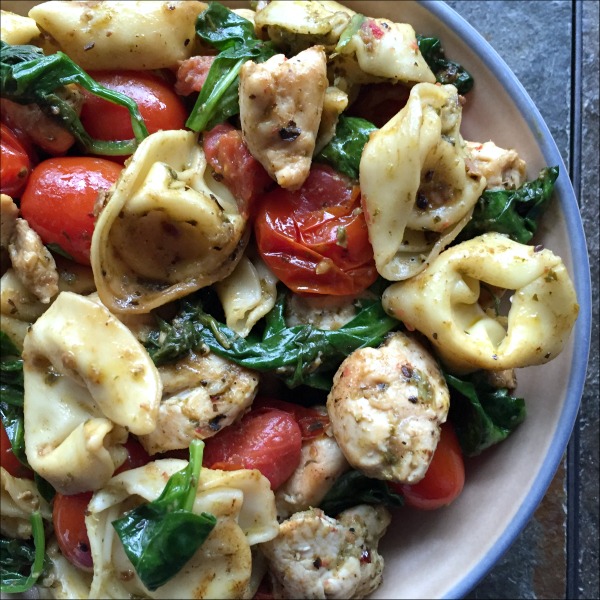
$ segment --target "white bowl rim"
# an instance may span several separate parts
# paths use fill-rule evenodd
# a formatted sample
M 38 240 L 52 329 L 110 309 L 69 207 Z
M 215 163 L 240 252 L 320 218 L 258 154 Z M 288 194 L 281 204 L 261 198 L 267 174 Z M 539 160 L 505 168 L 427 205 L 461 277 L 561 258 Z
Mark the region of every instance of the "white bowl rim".
M 560 174 L 555 184 L 555 197 L 559 201 L 569 235 L 568 240 L 573 263 L 572 274 L 580 308 L 579 315 L 572 334 L 577 341 L 577 352 L 573 353 L 566 395 L 554 439 L 530 490 L 511 523 L 491 548 L 469 572 L 447 592 L 444 598 L 461 598 L 471 591 L 502 557 L 528 522 L 547 491 L 567 447 L 576 420 L 585 383 L 591 335 L 591 292 L 589 260 L 585 235 L 577 201 L 564 161 L 544 120 L 528 93 L 506 63 L 478 31 L 446 3 L 440 0 L 418 0 L 420 4 L 471 47 L 475 49 L 480 59 L 511 97 L 531 131 L 542 133 L 536 137 L 546 165 L 558 165 Z

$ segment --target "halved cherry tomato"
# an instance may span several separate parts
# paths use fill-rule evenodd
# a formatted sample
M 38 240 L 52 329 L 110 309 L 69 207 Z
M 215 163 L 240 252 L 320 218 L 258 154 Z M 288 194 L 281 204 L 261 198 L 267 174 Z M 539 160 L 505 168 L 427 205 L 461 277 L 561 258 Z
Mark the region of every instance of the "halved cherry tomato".
M 302 437 L 300 428 L 293 416 L 287 412 L 274 409 L 248 412 L 240 421 L 225 428 L 214 436 L 205 440 L 205 446 L 202 464 L 208 468 L 227 470 L 248 469 L 257 469 L 271 482 L 271 488 L 275 489 L 290 477 L 299 464 L 301 456 Z
M 377 277 L 372 248 L 369 241 L 365 218 L 360 207 L 359 187 L 327 165 L 314 164 L 306 181 L 299 190 L 293 191 L 277 188 L 265 195 L 260 201 L 255 222 L 255 233 L 258 248 L 263 259 L 280 280 L 294 292 L 339 295 L 357 294 L 373 283 Z
M 137 439 L 130 436 L 123 446 L 127 452 L 127 457 L 123 464 L 115 470 L 114 475 L 146 465 L 151 459 L 146 451 Z
M 399 484 L 390 484 L 393 489 L 404 496 L 406 505 L 423 510 L 433 510 L 448 505 L 460 495 L 464 486 L 465 472 L 462 451 L 456 434 L 450 422 L 446 422 L 441 427 L 441 436 L 429 467 L 424 478 L 419 482 L 413 485 Z
M 27 182 L 31 169 L 31 162 L 27 152 L 13 131 L 2 122 L 0 125 L 0 144 L 1 148 L 0 165 L 0 192 L 8 195 L 15 199 L 20 197 L 21 193 Z
M 270 409 L 275 409 L 283 411 L 293 415 L 301 430 L 303 441 L 315 438 L 323 435 L 330 421 L 327 414 L 322 414 L 316 410 L 293 403 L 273 398 L 261 396 L 255 399 L 252 406 L 253 411 L 261 410 L 266 411 Z
M 131 98 L 137 103 L 140 113 L 150 134 L 160 130 L 175 130 L 184 128 L 187 115 L 184 103 L 167 81 L 150 72 L 132 71 L 98 71 L 89 73 L 98 83 L 109 89 L 120 92 Z M 84 90 L 85 98 L 80 117 L 82 123 L 86 130 L 92 137 L 102 140 L 128 140 L 134 137 L 129 112 L 123 107 L 107 101 Z
M 45 160 L 34 168 L 21 198 L 21 213 L 45 244 L 56 244 L 76 261 L 82 264 L 90 265 L 90 253 L 91 239 L 94 227 L 94 205 L 100 191 L 109 189 L 118 178 L 123 168 L 120 164 L 105 159 L 88 157 L 58 157 Z
M 217 175 L 222 177 L 224 183 L 236 199 L 241 215 L 246 218 L 252 214 L 256 200 L 268 190 L 276 185 L 264 168 L 250 153 L 243 140 L 241 131 L 228 124 L 220 124 L 204 134 L 203 141 L 203 146 L 207 161 Z
M 12 477 L 23 478 L 33 480 L 34 476 L 32 470 L 28 468 L 20 462 L 13 452 L 11 443 L 3 423 L 0 422 L 1 427 L 0 434 L 0 466 L 4 468 Z
M 53 524 L 58 544 L 62 553 L 69 562 L 82 569 L 88 571 L 93 571 L 93 563 L 89 539 L 85 523 L 85 512 L 94 492 L 89 491 L 71 495 L 56 494 L 53 501 Z

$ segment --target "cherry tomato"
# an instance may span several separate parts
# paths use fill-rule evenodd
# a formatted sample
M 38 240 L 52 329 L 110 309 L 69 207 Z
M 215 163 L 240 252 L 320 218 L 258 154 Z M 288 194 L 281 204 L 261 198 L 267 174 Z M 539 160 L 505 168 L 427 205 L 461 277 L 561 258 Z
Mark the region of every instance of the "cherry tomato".
M 253 208 L 257 199 L 268 190 L 275 186 L 274 182 L 260 163 L 251 155 L 242 138 L 241 131 L 237 130 L 228 124 L 220 124 L 204 134 L 203 141 L 203 146 L 207 161 L 218 176 L 222 177 L 224 183 L 235 197 L 241 214 L 246 218 L 254 212 Z
M 289 191 L 279 187 L 263 196 L 259 204 L 255 224 L 255 232 L 258 249 L 263 259 L 279 279 L 294 292 L 339 295 L 357 294 L 373 283 L 377 277 L 372 248 L 369 241 L 365 218 L 360 207 L 359 187 L 327 165 L 315 164 L 303 186 L 298 191 Z
M 387 83 L 379 83 L 363 85 L 356 99 L 349 108 L 347 114 L 351 116 L 360 117 L 369 121 L 377 127 L 381 128 L 405 106 L 409 96 L 410 89 L 401 84 L 395 84 Z
M 327 414 L 322 414 L 314 409 L 281 400 L 268 397 L 259 397 L 254 400 L 252 407 L 252 411 L 275 409 L 283 411 L 292 415 L 300 427 L 302 435 L 302 441 L 312 439 L 324 434 L 327 427 L 330 421 Z
M 290 477 L 299 464 L 301 456 L 302 437 L 300 428 L 293 416 L 281 410 L 272 409 L 263 411 L 250 411 L 240 421 L 225 428 L 214 436 L 205 440 L 203 463 L 205 467 L 226 470 L 249 469 L 258 469 L 270 482 L 274 490 Z
M 31 170 L 31 162 L 27 152 L 13 131 L 3 123 L 0 123 L 0 138 L 1 153 L 0 164 L 0 192 L 8 195 L 14 198 L 19 198 L 21 193 L 25 186 Z
M 93 207 L 100 191 L 109 189 L 117 179 L 123 167 L 117 163 L 100 158 L 84 157 L 58 157 L 45 160 L 34 168 L 21 198 L 21 213 L 45 244 L 56 244 L 79 263 L 89 265 L 91 240 L 94 227 Z
M 90 544 L 85 523 L 85 512 L 94 492 L 89 491 L 71 495 L 56 494 L 53 501 L 53 524 L 58 544 L 63 555 L 75 566 L 87 571 L 93 571 L 93 564 Z
M 11 476 L 19 478 L 24 478 L 32 480 L 34 479 L 33 471 L 22 464 L 14 454 L 12 448 L 10 440 L 5 429 L 4 424 L 0 422 L 1 427 L 0 436 L 0 466 L 4 468 Z
M 460 495 L 464 486 L 465 474 L 463 457 L 459 442 L 451 423 L 447 422 L 441 426 L 441 436 L 429 467 L 424 478 L 419 482 L 413 485 L 399 484 L 390 484 L 393 489 L 404 496 L 406 505 L 423 510 L 432 510 L 448 505 Z
M 123 464 L 115 470 L 114 475 L 146 465 L 151 459 L 147 452 L 140 443 L 136 439 L 129 436 L 127 442 L 123 445 L 127 452 L 127 457 Z
M 109 89 L 120 92 L 131 98 L 137 103 L 140 113 L 150 134 L 160 130 L 184 129 L 187 113 L 183 101 L 174 91 L 172 86 L 165 80 L 150 72 L 126 71 L 97 71 L 89 73 L 98 83 Z M 126 108 L 112 103 L 84 90 L 85 98 L 80 117 L 83 126 L 92 137 L 102 140 L 128 140 L 134 137 L 129 113 Z

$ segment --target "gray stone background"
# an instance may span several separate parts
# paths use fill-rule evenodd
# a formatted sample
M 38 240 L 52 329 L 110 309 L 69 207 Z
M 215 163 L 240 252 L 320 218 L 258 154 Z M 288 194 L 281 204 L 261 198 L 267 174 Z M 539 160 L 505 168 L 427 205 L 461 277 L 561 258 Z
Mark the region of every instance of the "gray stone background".
M 519 79 L 541 112 L 570 171 L 576 193 L 580 199 L 580 208 L 586 234 L 591 267 L 593 310 L 593 329 L 586 385 L 577 422 L 567 452 L 545 497 L 530 522 L 503 558 L 467 597 L 471 599 L 504 598 L 549 598 L 600 599 L 598 571 L 599 539 L 599 456 L 598 423 L 599 395 L 598 333 L 599 231 L 599 23 L 600 3 L 596 0 L 447 0 L 448 4 L 476 28 L 501 56 Z

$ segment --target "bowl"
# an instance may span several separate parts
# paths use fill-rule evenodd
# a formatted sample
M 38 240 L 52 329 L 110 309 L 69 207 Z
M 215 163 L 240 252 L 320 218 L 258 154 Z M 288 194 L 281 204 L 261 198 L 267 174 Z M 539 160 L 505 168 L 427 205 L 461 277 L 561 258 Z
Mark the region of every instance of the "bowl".
M 492 140 L 501 147 L 516 149 L 527 162 L 529 179 L 535 178 L 542 167 L 558 165 L 560 173 L 555 185 L 554 200 L 540 226 L 536 239 L 563 259 L 573 279 L 580 305 L 580 313 L 570 338 L 561 355 L 548 364 L 518 371 L 518 394 L 526 399 L 528 415 L 524 423 L 505 441 L 466 463 L 466 484 L 462 494 L 451 506 L 431 512 L 420 512 L 407 508 L 397 511 L 380 548 L 386 562 L 383 584 L 373 593 L 373 598 L 459 598 L 467 594 L 503 555 L 530 519 L 549 486 L 566 448 L 574 425 L 584 384 L 591 327 L 591 308 L 588 255 L 577 203 L 567 170 L 549 130 L 530 97 L 506 64 L 483 37 L 444 2 L 345 1 L 352 10 L 373 16 L 410 23 L 418 33 L 439 37 L 448 57 L 462 64 L 471 72 L 476 82 L 463 112 L 462 134 L 465 139 L 482 142 Z M 3 2 L 3 8 L 25 13 L 32 3 Z
M 530 519 L 546 492 L 566 449 L 576 418 L 585 380 L 591 328 L 590 272 L 586 244 L 577 201 L 563 160 L 548 128 L 534 103 L 509 67 L 482 36 L 444 2 L 343 2 L 357 12 L 411 24 L 418 33 L 439 37 L 447 56 L 465 66 L 474 77 L 475 83 L 464 108 L 461 132 L 465 139 L 482 142 L 492 140 L 501 147 L 515 148 L 527 163 L 528 179 L 535 178 L 542 167 L 558 165 L 560 173 L 555 185 L 554 198 L 535 238 L 563 259 L 573 279 L 580 306 L 580 313 L 568 343 L 559 357 L 545 365 L 519 370 L 517 395 L 525 397 L 528 415 L 524 423 L 505 441 L 474 459 L 467 459 L 465 488 L 460 497 L 449 507 L 426 513 L 404 508 L 396 514 L 381 544 L 381 551 L 386 561 L 383 584 L 374 594 L 373 598 L 460 598 L 467 594 L 504 554 Z

